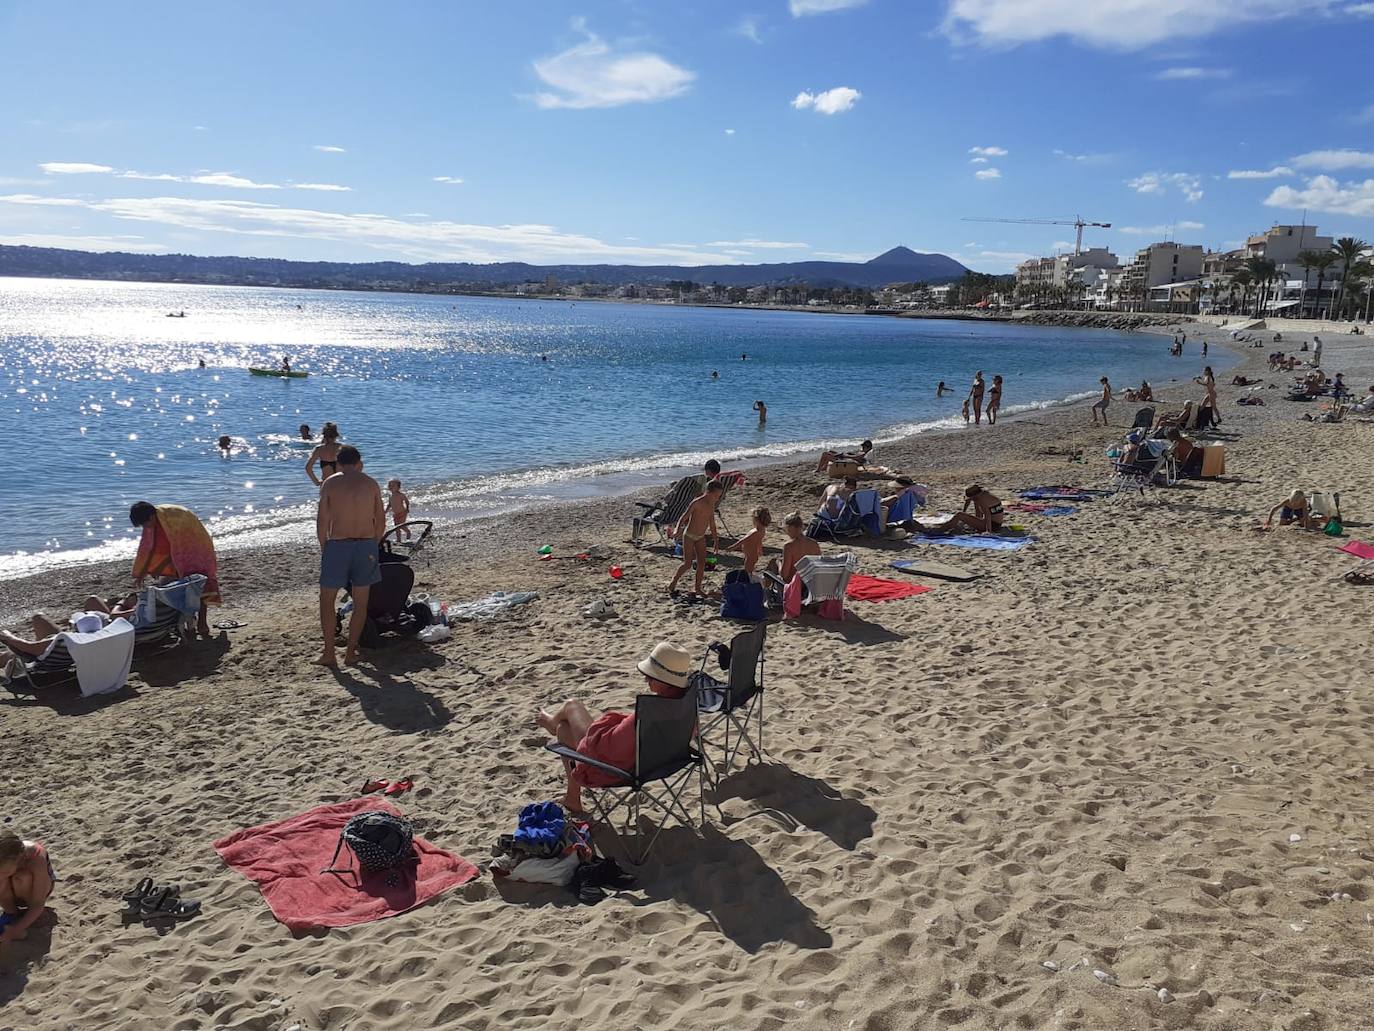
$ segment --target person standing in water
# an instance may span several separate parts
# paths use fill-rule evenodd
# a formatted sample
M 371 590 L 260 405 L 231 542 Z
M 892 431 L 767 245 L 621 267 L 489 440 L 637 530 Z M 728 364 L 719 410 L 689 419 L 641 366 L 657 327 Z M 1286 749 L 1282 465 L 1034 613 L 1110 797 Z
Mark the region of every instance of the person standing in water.
M 949 389 L 943 380 L 937 384 L 937 399 L 943 397 L 944 393 L 949 392 Z
M 322 443 L 313 450 L 307 461 L 305 468 L 308 475 L 317 487 L 322 485 L 324 480 L 338 471 L 338 456 L 340 448 L 338 444 L 339 430 L 333 422 L 326 422 L 321 432 Z M 317 477 L 313 466 L 318 462 L 321 472 Z
M 291 366 L 287 356 L 282 356 L 281 361 L 281 372 L 288 374 L 291 372 Z
M 975 425 L 981 425 L 982 417 L 982 407 L 985 388 L 984 373 L 980 370 L 975 373 L 969 396 L 971 403 Z
M 1003 378 L 999 375 L 995 375 L 992 382 L 986 413 L 989 425 L 995 425 L 1000 407 L 1003 389 Z
M 758 413 L 760 427 L 766 423 L 767 415 L 767 408 L 765 404 L 761 399 L 754 402 L 753 409 Z

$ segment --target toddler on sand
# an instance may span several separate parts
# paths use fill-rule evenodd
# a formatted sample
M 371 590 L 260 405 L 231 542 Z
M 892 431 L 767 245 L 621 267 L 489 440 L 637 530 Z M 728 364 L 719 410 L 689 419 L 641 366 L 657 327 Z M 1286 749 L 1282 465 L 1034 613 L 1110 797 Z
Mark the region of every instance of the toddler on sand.
M 400 526 L 408 521 L 410 508 L 410 498 L 401 490 L 401 481 L 394 477 L 387 484 L 390 495 L 387 507 L 388 512 L 392 515 L 394 526 Z M 407 529 L 403 529 L 398 534 L 398 539 L 410 540 L 413 534 Z
M 24 939 L 29 929 L 45 912 L 47 900 L 53 889 L 52 868 L 45 848 L 40 842 L 25 841 L 9 830 L 0 830 L 0 945 Z

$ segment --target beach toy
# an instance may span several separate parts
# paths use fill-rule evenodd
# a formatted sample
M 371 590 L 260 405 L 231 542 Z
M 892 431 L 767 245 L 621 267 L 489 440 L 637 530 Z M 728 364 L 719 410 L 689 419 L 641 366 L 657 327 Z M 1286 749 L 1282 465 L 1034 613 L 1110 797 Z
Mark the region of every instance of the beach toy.
M 537 553 L 541 555 L 547 556 L 552 554 L 553 549 L 551 545 L 545 544 L 538 549 Z
M 613 565 L 609 570 L 609 574 L 613 579 L 620 580 L 623 576 L 623 570 L 617 565 Z
M 717 565 L 717 557 L 714 555 L 709 555 L 706 560 L 707 566 L 713 568 Z

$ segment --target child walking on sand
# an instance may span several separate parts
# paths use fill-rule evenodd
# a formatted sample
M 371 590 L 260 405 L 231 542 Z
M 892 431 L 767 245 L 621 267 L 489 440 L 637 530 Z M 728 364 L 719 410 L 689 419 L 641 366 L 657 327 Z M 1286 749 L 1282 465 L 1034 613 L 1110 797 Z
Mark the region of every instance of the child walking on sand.
M 672 536 L 682 538 L 683 560 L 667 588 L 670 595 L 674 594 L 679 580 L 696 562 L 694 594 L 704 595 L 704 577 L 707 561 L 706 534 L 710 532 L 714 550 L 719 550 L 718 532 L 715 521 L 715 512 L 723 492 L 723 485 L 719 479 L 712 479 L 707 485 L 705 493 L 693 501 L 674 528 Z
M 47 900 L 53 889 L 53 874 L 46 849 L 40 842 L 23 840 L 13 832 L 0 829 L 0 946 L 25 938 L 29 929 L 45 912 Z
M 398 527 L 408 521 L 410 509 L 410 498 L 401 490 L 401 480 L 394 478 L 388 482 L 388 490 L 390 494 L 387 509 L 392 516 L 394 526 Z M 409 529 L 402 529 L 397 533 L 398 539 L 410 540 L 412 535 Z
M 1101 397 L 1093 405 L 1091 410 L 1093 425 L 1098 425 L 1098 413 L 1101 412 L 1103 426 L 1108 426 L 1107 411 L 1112 399 L 1112 390 L 1108 378 L 1104 376 L 1099 379 L 1102 389 Z

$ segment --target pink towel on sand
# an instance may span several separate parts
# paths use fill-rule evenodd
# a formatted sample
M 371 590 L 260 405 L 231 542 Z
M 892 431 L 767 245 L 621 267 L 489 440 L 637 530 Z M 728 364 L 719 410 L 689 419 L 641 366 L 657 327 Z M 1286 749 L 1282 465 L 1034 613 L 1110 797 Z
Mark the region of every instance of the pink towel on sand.
M 1351 541 L 1338 549 L 1338 550 L 1368 561 L 1374 561 L 1374 545 L 1358 541 Z
M 895 600 L 921 594 L 933 589 L 928 586 L 879 578 L 854 573 L 848 582 L 846 594 L 850 599 L 877 602 Z
M 319 927 L 343 927 L 392 916 L 420 906 L 442 892 L 476 878 L 479 870 L 465 859 L 439 849 L 416 836 L 413 841 L 418 862 L 402 869 L 365 874 L 323 874 L 319 871 L 329 867 L 343 827 L 350 817 L 363 811 L 386 811 L 403 816 L 395 807 L 374 797 L 364 797 L 324 806 L 281 821 L 244 829 L 215 842 L 213 846 L 229 866 L 257 883 L 274 915 L 295 933 Z M 356 870 L 356 863 L 345 845 L 335 866 Z

